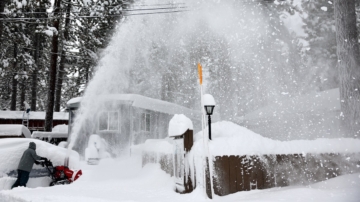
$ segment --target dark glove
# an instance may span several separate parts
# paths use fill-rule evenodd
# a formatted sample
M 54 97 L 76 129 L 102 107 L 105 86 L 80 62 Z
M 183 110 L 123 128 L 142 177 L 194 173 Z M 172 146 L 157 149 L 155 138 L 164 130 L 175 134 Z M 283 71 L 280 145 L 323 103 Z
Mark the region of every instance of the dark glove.
M 44 157 L 42 157 L 39 159 L 46 161 L 48 161 L 48 159 Z
M 37 161 L 33 162 L 37 165 L 39 165 L 41 163 Z

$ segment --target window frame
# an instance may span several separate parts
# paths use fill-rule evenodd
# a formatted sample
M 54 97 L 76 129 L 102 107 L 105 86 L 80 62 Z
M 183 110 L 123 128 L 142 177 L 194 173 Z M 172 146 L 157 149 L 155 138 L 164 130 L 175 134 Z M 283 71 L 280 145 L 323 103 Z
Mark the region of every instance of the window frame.
M 121 131 L 120 122 L 120 115 L 119 111 L 102 111 L 98 117 L 98 131 Z M 104 119 L 106 116 L 106 129 L 100 127 L 101 125 L 101 119 L 104 117 L 102 117 L 105 113 Z M 111 113 L 116 114 L 115 116 L 111 116 Z M 113 129 L 112 126 L 114 126 L 116 125 L 116 128 Z M 110 119 L 113 117 L 115 117 L 114 119 Z M 113 123 L 117 123 L 115 124 L 113 125 Z M 115 121 L 110 121 L 113 120 Z
M 151 116 L 150 112 L 142 112 L 140 116 L 141 116 L 140 121 L 140 130 L 143 131 L 147 132 L 151 132 Z

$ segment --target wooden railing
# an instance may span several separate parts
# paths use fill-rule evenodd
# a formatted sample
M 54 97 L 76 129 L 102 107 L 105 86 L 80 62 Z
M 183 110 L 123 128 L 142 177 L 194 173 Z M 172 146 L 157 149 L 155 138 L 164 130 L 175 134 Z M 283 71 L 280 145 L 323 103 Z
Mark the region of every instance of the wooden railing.
M 309 154 L 305 155 L 299 154 L 292 154 L 288 155 L 274 155 L 252 156 L 221 156 L 215 157 L 214 164 L 214 172 L 213 181 L 215 194 L 222 196 L 242 191 L 248 191 L 254 189 L 263 189 L 275 187 L 282 187 L 290 185 L 306 185 L 317 182 L 322 181 L 341 175 L 360 172 L 360 154 Z

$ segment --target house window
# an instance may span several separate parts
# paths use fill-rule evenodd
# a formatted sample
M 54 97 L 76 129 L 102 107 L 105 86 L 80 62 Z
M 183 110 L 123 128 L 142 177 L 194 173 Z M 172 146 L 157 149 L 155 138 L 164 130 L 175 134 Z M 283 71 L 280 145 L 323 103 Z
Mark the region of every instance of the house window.
M 99 130 L 110 130 L 115 131 L 119 130 L 119 113 L 117 112 L 112 111 L 110 112 L 102 112 L 99 117 Z
M 141 116 L 141 130 L 150 132 L 150 114 L 148 113 L 142 113 Z

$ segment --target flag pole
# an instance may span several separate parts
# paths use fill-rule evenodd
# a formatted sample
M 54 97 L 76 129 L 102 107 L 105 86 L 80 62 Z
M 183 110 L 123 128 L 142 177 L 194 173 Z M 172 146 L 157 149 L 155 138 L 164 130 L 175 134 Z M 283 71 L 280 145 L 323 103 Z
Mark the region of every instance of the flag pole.
M 200 63 L 197 64 L 198 69 L 199 81 L 200 86 L 201 100 L 202 124 L 203 142 L 203 188 L 205 197 L 207 198 L 206 187 L 206 162 L 207 152 L 206 154 L 207 148 L 207 142 L 205 138 L 207 137 L 205 133 L 205 117 L 203 98 L 203 89 L 202 82 L 203 84 L 202 73 L 202 67 Z

